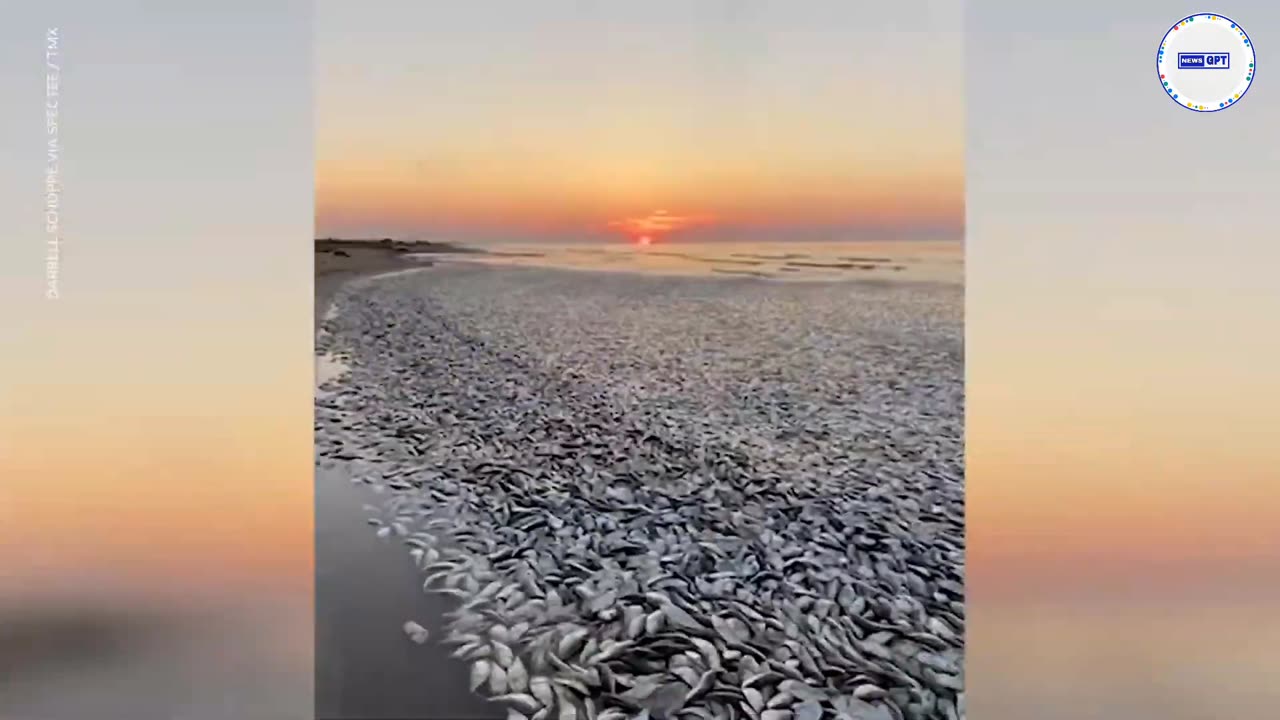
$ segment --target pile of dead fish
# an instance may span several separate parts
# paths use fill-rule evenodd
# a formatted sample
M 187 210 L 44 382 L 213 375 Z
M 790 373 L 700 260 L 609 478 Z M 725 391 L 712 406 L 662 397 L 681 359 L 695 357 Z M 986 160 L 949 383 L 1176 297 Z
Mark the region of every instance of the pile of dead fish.
M 351 371 L 317 399 L 317 449 L 320 463 L 335 463 L 384 494 L 376 533 L 404 542 L 424 574 L 424 590 L 458 598 L 442 641 L 471 666 L 471 686 L 526 718 L 748 718 L 758 720 L 963 718 L 964 573 L 961 334 L 958 292 L 944 288 L 811 287 L 544 271 L 449 268 L 344 291 L 320 347 L 345 356 Z M 426 629 L 407 623 L 409 637 L 426 642 Z

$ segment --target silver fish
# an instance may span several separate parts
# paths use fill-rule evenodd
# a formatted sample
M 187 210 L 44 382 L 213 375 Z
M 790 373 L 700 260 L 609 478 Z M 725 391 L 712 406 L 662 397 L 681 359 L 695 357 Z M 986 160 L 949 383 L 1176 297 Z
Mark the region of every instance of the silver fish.
M 500 695 L 508 692 L 509 688 L 507 680 L 507 673 L 501 665 L 495 663 L 491 665 L 490 672 L 488 678 L 488 686 L 491 693 L 496 695 Z
M 470 690 L 474 692 L 487 681 L 492 667 L 490 662 L 484 659 L 474 661 L 471 667 L 469 685 Z
M 429 637 L 429 632 L 426 628 L 414 621 L 406 621 L 403 625 L 403 630 L 408 637 L 414 642 L 418 644 L 422 644 L 426 643 Z
M 519 711 L 527 715 L 531 715 L 537 712 L 541 707 L 536 699 L 530 695 L 518 693 L 512 693 L 494 696 L 490 698 L 491 701 L 510 705 Z
M 529 678 L 528 673 L 523 663 L 519 657 L 515 657 L 507 672 L 507 680 L 509 688 L 514 692 L 521 693 L 525 692 L 529 690 Z

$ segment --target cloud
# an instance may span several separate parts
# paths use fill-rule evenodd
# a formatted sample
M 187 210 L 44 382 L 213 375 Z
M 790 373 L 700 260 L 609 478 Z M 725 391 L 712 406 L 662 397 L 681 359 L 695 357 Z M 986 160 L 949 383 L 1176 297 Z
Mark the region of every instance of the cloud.
M 610 228 L 633 236 L 666 234 L 693 227 L 704 226 L 712 223 L 715 219 L 710 216 L 700 215 L 680 215 L 672 214 L 665 210 L 656 210 L 646 215 L 612 220 L 606 224 Z

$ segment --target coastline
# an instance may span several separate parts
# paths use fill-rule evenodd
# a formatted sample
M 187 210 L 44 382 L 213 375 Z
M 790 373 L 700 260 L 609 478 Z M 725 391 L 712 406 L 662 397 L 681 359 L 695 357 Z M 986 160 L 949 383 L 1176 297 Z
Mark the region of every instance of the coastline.
M 443 636 L 443 616 L 451 609 L 445 599 L 420 592 L 421 577 L 399 544 L 377 539 L 362 508 L 380 499 L 365 488 L 353 485 L 346 468 L 317 466 L 315 478 L 316 645 L 314 675 L 317 718 L 392 718 L 445 716 L 477 720 L 495 720 L 503 715 L 499 709 L 466 689 L 467 666 L 449 656 L 447 648 L 435 639 Z M 394 247 L 317 242 L 315 253 L 315 285 L 314 332 L 317 336 L 336 295 L 346 284 L 385 274 L 433 267 L 434 263 L 408 257 Z M 432 630 L 433 640 L 422 647 L 407 641 L 399 625 L 410 618 L 421 622 Z M 458 252 L 457 247 L 435 252 Z
M 902 717 L 888 708 L 921 716 L 963 714 L 963 543 L 961 431 L 962 319 L 959 288 L 887 282 L 890 293 L 860 281 L 820 285 L 507 266 L 460 261 L 427 278 L 410 265 L 380 266 L 373 275 L 401 275 L 369 283 L 370 270 L 327 278 L 318 300 L 359 276 L 359 286 L 343 292 L 363 309 L 328 326 L 353 369 L 317 407 L 317 462 L 344 470 L 317 476 L 318 515 L 317 616 L 351 641 L 320 637 L 318 660 L 365 671 L 348 690 L 346 673 L 319 668 L 318 691 L 356 692 L 386 704 L 376 685 L 409 699 L 426 691 L 486 714 L 499 708 L 469 694 L 465 672 L 436 642 L 449 630 L 496 638 L 518 624 L 556 634 L 558 623 L 575 622 L 599 645 L 628 633 L 665 638 L 661 584 L 694 582 L 679 595 L 693 617 L 724 619 L 719 591 L 707 591 L 698 542 L 750 554 L 757 564 L 782 567 L 816 524 L 840 535 L 839 551 L 816 545 L 812 560 L 787 579 L 825 592 L 834 574 L 844 587 L 823 610 L 841 623 L 873 623 L 887 634 L 878 662 L 860 675 L 832 677 L 787 666 L 774 623 L 729 628 L 751 641 L 749 657 L 785 665 L 812 696 L 855 705 L 867 717 Z M 441 598 L 397 577 L 415 572 L 409 560 L 384 551 L 354 507 L 364 500 L 386 524 L 393 518 L 432 549 L 458 548 L 473 564 L 451 559 L 453 591 L 471 599 L 506 569 L 486 567 L 484 559 L 503 547 L 522 547 L 542 581 L 556 586 L 557 614 L 542 614 L 538 600 L 493 608 L 493 614 L 445 617 Z M 803 610 L 749 564 L 726 569 L 750 594 L 737 596 L 757 613 L 794 614 Z M 591 549 L 603 525 L 641 548 L 658 532 L 666 554 L 605 553 L 607 564 Z M 511 506 L 565 523 L 554 537 L 512 526 L 505 514 Z M 627 595 L 623 616 L 602 617 L 590 597 L 597 586 Z M 413 647 L 396 625 L 407 618 L 427 624 L 434 640 Z M 936 648 L 929 675 L 910 659 L 919 649 L 903 630 Z M 662 675 L 668 692 L 687 693 L 703 676 Z M 525 670 L 537 666 L 535 647 L 517 643 L 490 650 L 517 651 Z M 810 640 L 791 639 L 798 652 L 848 652 L 850 662 L 866 662 L 859 650 L 809 650 Z M 672 717 L 663 693 L 655 693 L 652 717 Z M 613 704 L 620 699 L 593 685 L 580 693 Z M 761 523 L 768 525 L 767 542 L 745 544 Z M 651 697 L 623 673 L 638 701 Z M 675 580 L 652 574 L 674 562 Z M 750 663 L 738 663 L 731 672 L 753 674 Z M 920 572 L 894 571 L 909 559 Z M 636 612 L 645 614 L 645 625 L 633 631 Z M 715 498 L 715 502 L 688 504 L 692 496 Z M 348 596 L 359 608 L 334 606 Z
M 510 268 L 536 268 L 701 278 L 747 278 L 779 283 L 836 283 L 895 284 L 918 283 L 963 285 L 963 265 L 959 245 L 931 245 L 924 249 L 903 244 L 846 242 L 810 243 L 674 243 L 649 247 L 615 244 L 590 247 L 550 244 L 511 245 L 501 251 L 485 249 L 479 256 L 451 256 L 450 262 Z M 409 256 L 430 261 L 432 255 L 413 253 Z
M 316 239 L 313 252 L 315 293 L 314 331 L 318 332 L 322 320 L 338 290 L 347 282 L 384 272 L 406 269 L 431 267 L 434 263 L 416 256 L 445 253 L 482 253 L 476 250 L 442 243 L 398 242 L 387 239 L 376 241 L 332 239 Z

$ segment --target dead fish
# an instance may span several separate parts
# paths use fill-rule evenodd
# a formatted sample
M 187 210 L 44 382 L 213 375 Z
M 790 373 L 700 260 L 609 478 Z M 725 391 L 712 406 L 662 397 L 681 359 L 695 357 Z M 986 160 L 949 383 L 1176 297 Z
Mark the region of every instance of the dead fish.
M 705 672 L 698 681 L 696 685 L 685 695 L 684 704 L 687 705 L 695 702 L 711 690 L 714 685 L 718 671 L 713 669 Z
M 497 664 L 504 668 L 510 667 L 513 663 L 515 658 L 513 652 L 509 646 L 502 642 L 494 641 L 491 645 L 493 657 Z
M 600 651 L 587 658 L 586 665 L 595 665 L 607 662 L 621 656 L 631 648 L 635 646 L 635 642 L 631 640 L 625 640 L 606 646 L 602 646 Z
M 588 611 L 595 613 L 599 613 L 611 607 L 617 602 L 618 594 L 617 590 L 609 590 L 589 600 L 588 605 Z
M 529 692 L 544 706 L 552 706 L 555 701 L 551 681 L 545 677 L 541 676 L 535 676 L 529 680 Z
M 653 611 L 646 616 L 644 623 L 644 629 L 646 634 L 651 635 L 657 634 L 662 628 L 664 617 L 663 609 Z
M 508 685 L 512 692 L 522 693 L 529 690 L 529 679 L 527 671 L 519 657 L 516 657 L 507 671 L 507 679 Z
M 555 692 L 558 709 L 558 720 L 577 720 L 578 716 L 577 706 L 571 697 L 558 687 L 556 687 Z
M 770 698 L 766 704 L 766 708 L 775 709 L 784 708 L 794 703 L 796 698 L 791 693 L 783 691 L 778 693 Z
M 687 632 L 694 632 L 705 631 L 704 626 L 699 622 L 688 612 L 675 603 L 669 603 L 662 608 L 664 616 L 671 625 Z
M 642 636 L 645 630 L 647 617 L 644 613 L 640 613 L 632 618 L 628 623 L 627 628 L 627 637 L 634 640 Z
M 482 643 L 470 643 L 460 647 L 451 654 L 452 657 L 465 660 L 471 660 L 488 657 L 492 654 L 490 648 Z
M 697 686 L 702 675 L 692 668 L 686 665 L 682 665 L 675 667 L 671 667 L 670 673 L 677 677 L 687 685 L 691 689 Z M 674 665 L 676 660 L 680 659 L 684 659 L 684 656 L 678 656 L 669 663 L 669 666 Z
M 599 648 L 598 640 L 594 637 L 589 635 L 586 641 L 578 651 L 574 655 L 575 658 L 584 658 L 596 654 Z
M 576 656 L 589 634 L 588 629 L 578 629 L 566 634 L 561 640 L 557 647 L 557 655 L 561 658 L 571 658 Z
M 426 643 L 429 637 L 428 629 L 413 621 L 406 621 L 402 627 L 407 636 L 415 643 L 420 645 Z
M 581 681 L 573 677 L 565 676 L 552 678 L 553 689 L 563 688 L 574 692 L 583 697 L 590 696 L 591 692 Z
M 477 599 L 482 599 L 486 600 L 494 596 L 504 587 L 504 583 L 500 580 L 493 580 L 477 593 Z
M 713 627 L 720 636 L 727 642 L 731 644 L 737 644 L 744 640 L 734 629 L 728 622 L 719 616 L 713 615 L 710 619 Z
M 676 716 L 678 718 L 693 720 L 718 720 L 717 715 L 713 714 L 711 710 L 705 707 L 699 706 L 688 706 L 681 709 Z
M 854 689 L 853 696 L 859 700 L 870 701 L 885 698 L 888 694 L 886 690 L 874 684 L 865 684 L 859 686 Z
M 477 691 L 487 680 L 491 671 L 491 665 L 489 661 L 481 659 L 474 662 L 471 667 L 470 674 L 469 688 L 473 692 Z
M 495 695 L 500 695 L 508 692 L 507 672 L 498 664 L 492 664 L 488 679 L 488 686 L 491 693 Z
M 422 587 L 425 592 L 432 592 L 433 590 L 432 586 L 448 577 L 451 571 L 445 570 L 429 574 L 425 579 Z
M 490 698 L 491 701 L 512 706 L 519 711 L 527 715 L 530 715 L 538 711 L 541 707 L 536 699 L 530 695 L 517 693 L 498 695 Z
M 743 684 L 743 687 L 750 688 L 756 688 L 764 686 L 774 685 L 786 679 L 786 676 L 771 670 L 756 674 L 746 679 Z
M 790 695 L 794 698 L 804 701 L 808 701 L 821 702 L 827 699 L 828 693 L 814 687 L 806 682 L 792 679 L 782 681 L 779 685 L 779 691 Z
M 722 667 L 720 655 L 713 644 L 701 638 L 695 637 L 688 638 L 693 644 L 703 659 L 707 667 L 713 670 L 718 670 Z

